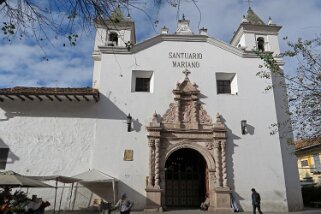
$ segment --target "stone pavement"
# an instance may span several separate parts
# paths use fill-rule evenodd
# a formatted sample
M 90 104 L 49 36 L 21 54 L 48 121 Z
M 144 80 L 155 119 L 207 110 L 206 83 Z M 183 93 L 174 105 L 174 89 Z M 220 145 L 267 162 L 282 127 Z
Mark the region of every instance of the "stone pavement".
M 169 211 L 165 211 L 162 213 L 167 214 L 227 214 L 225 213 L 220 213 L 216 212 L 214 213 L 205 211 L 197 210 L 171 210 Z M 309 208 L 302 211 L 292 212 L 262 212 L 265 214 L 321 214 L 321 210 L 320 208 L 318 209 Z M 88 210 L 89 211 L 83 211 L 79 212 L 75 211 L 71 212 L 65 211 L 60 211 L 59 214 L 99 214 L 99 212 L 92 211 Z M 132 211 L 131 214 L 154 214 L 152 213 L 148 213 L 141 211 Z M 239 214 L 252 214 L 252 212 L 239 212 Z M 110 213 L 113 214 L 119 214 L 119 212 L 118 211 L 114 211 Z M 46 211 L 46 214 L 52 214 L 54 213 L 50 210 L 51 211 Z M 58 214 L 58 211 L 56 211 L 56 214 Z M 259 214 L 258 211 L 257 214 Z
M 265 214 L 321 214 L 321 209 L 310 209 L 310 208 L 302 211 L 294 212 L 262 212 Z M 164 214 L 211 214 L 213 213 L 205 211 L 197 210 L 173 210 L 171 211 L 164 211 Z M 142 212 L 132 211 L 131 214 L 142 214 L 145 212 Z M 240 212 L 240 214 L 252 214 L 252 212 Z M 212 214 L 227 214 L 225 213 L 218 213 L 216 212 Z M 114 214 L 118 214 L 117 212 L 115 213 L 111 213 Z M 258 212 L 256 213 L 258 214 Z M 236 212 L 235 214 L 237 214 Z

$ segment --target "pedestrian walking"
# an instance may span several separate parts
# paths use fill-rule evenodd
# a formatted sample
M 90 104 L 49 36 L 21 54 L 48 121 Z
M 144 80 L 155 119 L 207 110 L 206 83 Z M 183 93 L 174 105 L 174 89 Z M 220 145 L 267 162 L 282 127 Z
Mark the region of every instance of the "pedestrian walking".
M 251 198 L 252 198 L 253 214 L 256 214 L 256 209 L 258 209 L 259 213 L 262 214 L 264 213 L 261 210 L 260 206 L 261 198 L 259 193 L 257 192 L 256 191 L 254 188 L 251 189 L 252 193 Z
M 125 193 L 124 192 L 121 196 L 120 200 L 116 203 L 113 209 L 114 210 L 118 208 L 120 212 L 120 214 L 130 214 L 131 208 L 133 207 L 134 203 L 130 200 L 127 198 L 127 194 Z

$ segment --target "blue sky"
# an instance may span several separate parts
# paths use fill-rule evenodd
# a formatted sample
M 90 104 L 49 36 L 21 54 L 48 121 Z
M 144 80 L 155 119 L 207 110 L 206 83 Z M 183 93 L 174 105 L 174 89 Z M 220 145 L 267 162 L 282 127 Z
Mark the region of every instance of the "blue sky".
M 54 39 L 49 42 L 44 42 L 40 46 L 25 36 L 21 41 L 17 38 L 10 42 L 0 33 L 0 88 L 20 86 L 53 87 L 91 87 L 91 80 L 93 67 L 91 54 L 93 49 L 94 38 L 93 31 L 79 32 L 80 37 L 75 47 L 68 46 L 64 47 L 62 44 L 66 42 L 65 38 L 61 37 Z M 292 41 L 300 37 L 306 39 L 310 39 L 320 35 L 321 31 L 321 0 L 255 0 L 251 2 L 252 9 L 266 22 L 270 15 L 274 23 L 283 26 L 280 32 L 279 38 L 281 49 L 285 51 L 286 43 L 281 39 L 286 36 Z M 228 43 L 241 21 L 248 8 L 247 0 L 197 0 L 197 7 L 190 1 L 182 4 L 179 13 L 180 18 L 184 12 L 186 19 L 190 19 L 190 25 L 194 33 L 197 33 L 199 28 L 206 27 L 210 36 Z M 151 5 L 152 0 L 146 0 L 146 4 L 137 5 L 149 15 L 149 18 L 142 11 L 135 9 L 130 9 L 131 16 L 136 23 L 136 29 L 137 41 L 141 42 L 160 33 L 160 28 L 166 25 L 171 33 L 175 32 L 177 23 L 177 9 L 168 5 L 164 5 L 158 10 Z M 295 61 L 286 59 L 286 69 L 288 72 L 295 68 Z M 154 21 L 158 19 L 158 23 L 155 27 Z

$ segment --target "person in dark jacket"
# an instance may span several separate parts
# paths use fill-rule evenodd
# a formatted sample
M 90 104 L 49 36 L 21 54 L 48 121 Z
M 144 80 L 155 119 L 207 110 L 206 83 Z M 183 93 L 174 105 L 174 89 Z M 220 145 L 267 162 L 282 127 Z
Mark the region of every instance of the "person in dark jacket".
M 259 213 L 262 214 L 264 213 L 261 210 L 260 205 L 261 197 L 260 199 L 260 194 L 257 192 L 256 191 L 254 188 L 251 189 L 252 193 L 251 198 L 252 198 L 253 214 L 256 214 L 256 209 L 258 209 Z

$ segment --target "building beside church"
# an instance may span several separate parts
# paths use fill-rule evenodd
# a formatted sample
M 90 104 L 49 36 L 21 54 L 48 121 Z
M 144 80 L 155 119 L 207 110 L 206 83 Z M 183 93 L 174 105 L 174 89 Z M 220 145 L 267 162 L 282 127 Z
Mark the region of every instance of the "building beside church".
M 263 211 L 291 211 L 303 209 L 295 154 L 283 134 L 270 135 L 268 127 L 275 122 L 287 119 L 284 100 L 285 91 L 275 88 L 270 92 L 265 92 L 264 88 L 272 82 L 285 81 L 274 76 L 271 80 L 262 79 L 256 76 L 261 62 L 254 50 L 279 53 L 278 33 L 281 27 L 270 22 L 265 23 L 249 8 L 247 15 L 243 19 L 229 44 L 208 36 L 207 30 L 203 28 L 198 32 L 192 32 L 185 17 L 178 21 L 178 28 L 172 33 L 164 26 L 160 34 L 140 43 L 136 43 L 134 22 L 129 17 L 121 17 L 120 23 L 96 21 L 97 30 L 93 54 L 94 63 L 92 88 L 33 88 L 19 87 L 0 90 L 0 144 L 9 151 L 5 168 L 27 175 L 58 175 L 71 176 L 90 169 L 96 169 L 118 179 L 118 193 L 125 192 L 135 201 L 135 210 L 159 211 L 165 209 L 198 207 L 208 193 L 210 200 L 209 212 L 233 212 L 230 205 L 231 195 L 240 209 L 246 211 L 252 211 L 251 188 L 256 188 L 261 194 Z M 282 59 L 278 58 L 279 65 L 283 65 Z
M 320 163 L 321 155 L 321 137 L 310 140 L 300 140 L 295 143 L 296 153 L 296 155 L 298 159 L 297 164 L 299 171 L 299 175 L 301 183 L 301 185 L 310 185 L 314 184 L 317 185 L 321 185 L 321 161 Z

